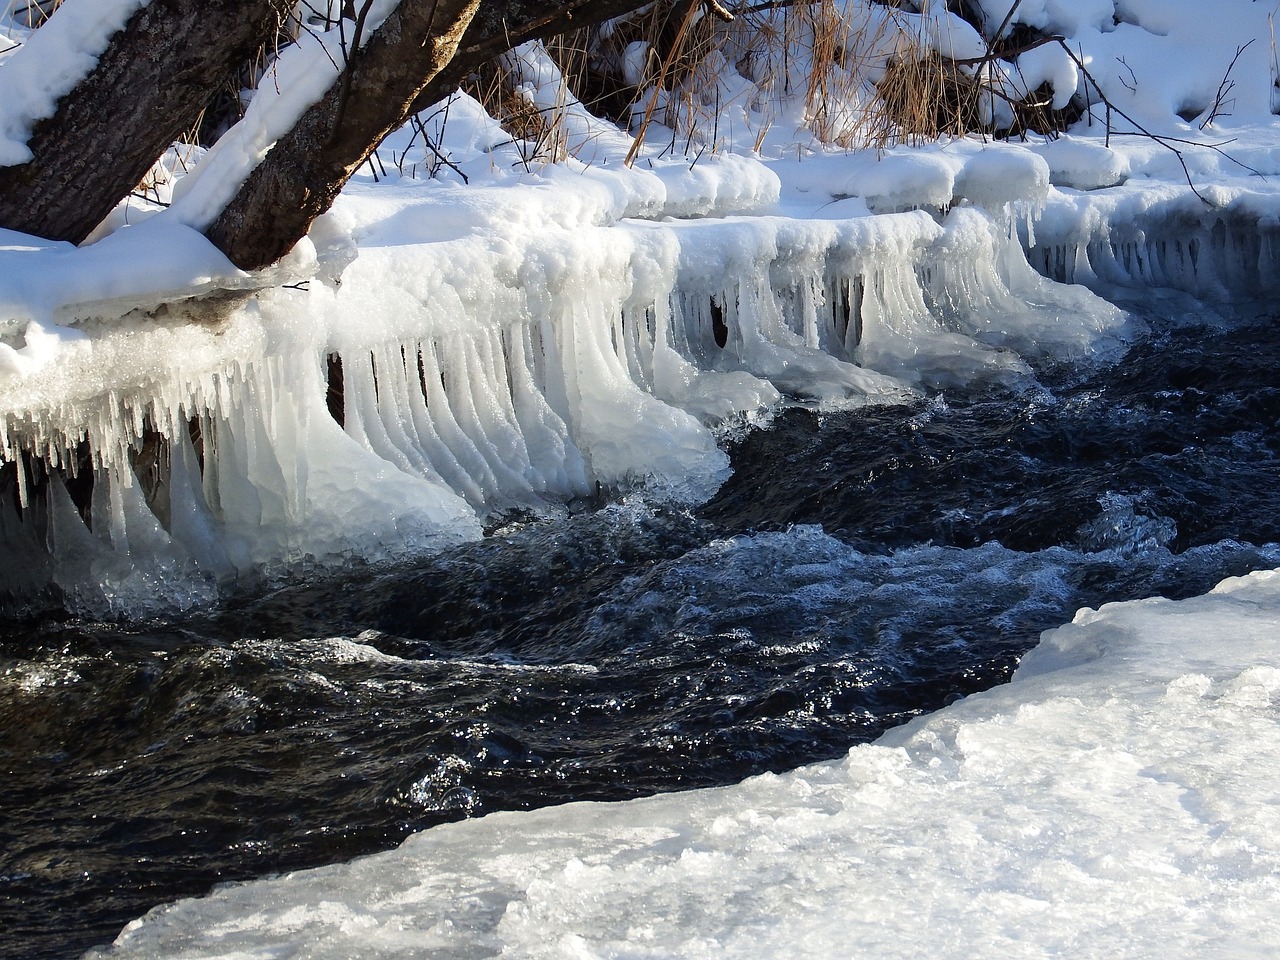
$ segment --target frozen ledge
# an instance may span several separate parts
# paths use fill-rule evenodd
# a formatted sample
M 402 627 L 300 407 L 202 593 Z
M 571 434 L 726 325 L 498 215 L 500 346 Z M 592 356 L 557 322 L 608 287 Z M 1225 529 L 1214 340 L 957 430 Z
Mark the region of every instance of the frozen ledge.
M 1135 181 L 1092 191 L 1052 190 L 1033 238 L 1026 237 L 1028 261 L 1045 275 L 1066 283 L 1175 288 L 1218 301 L 1240 301 L 1275 295 L 1280 289 L 1280 191 L 1268 181 L 1254 179 L 1200 187 L 1198 196 L 1186 183 Z
M 17 506 L 0 509 L 0 541 L 14 560 L 0 585 L 0 601 L 58 593 L 84 613 L 146 612 L 159 602 L 200 603 L 224 583 L 313 565 L 393 559 L 479 536 L 484 516 L 514 506 L 542 510 L 597 491 L 643 485 L 684 502 L 708 497 L 727 473 L 714 428 L 727 420 L 764 418 L 784 396 L 830 408 L 904 400 L 919 389 L 1026 373 L 1028 355 L 1082 356 L 1113 348 L 1125 331 L 1125 315 L 1082 288 L 1049 282 L 1027 266 L 1010 219 L 961 204 L 939 219 L 921 211 L 825 221 L 735 216 L 719 220 L 513 223 L 505 230 L 473 230 L 469 210 L 455 211 L 456 234 L 445 220 L 430 220 L 431 237 L 416 239 L 417 211 L 396 207 L 393 217 L 361 228 L 360 252 L 336 286 L 313 280 L 306 289 L 273 288 L 207 322 L 137 313 L 44 345 L 49 363 L 8 373 L 0 414 L 0 479 L 15 488 Z

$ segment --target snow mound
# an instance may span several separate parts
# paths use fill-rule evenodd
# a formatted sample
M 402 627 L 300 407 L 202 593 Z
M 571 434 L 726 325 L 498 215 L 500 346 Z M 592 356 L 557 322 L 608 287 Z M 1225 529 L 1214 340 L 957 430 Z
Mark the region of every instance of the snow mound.
M 1113 186 L 1123 182 L 1129 174 L 1129 162 L 1124 155 L 1099 143 L 1089 140 L 1064 137 L 1034 146 L 1035 151 L 1047 163 L 1051 182 L 1056 186 L 1090 190 Z

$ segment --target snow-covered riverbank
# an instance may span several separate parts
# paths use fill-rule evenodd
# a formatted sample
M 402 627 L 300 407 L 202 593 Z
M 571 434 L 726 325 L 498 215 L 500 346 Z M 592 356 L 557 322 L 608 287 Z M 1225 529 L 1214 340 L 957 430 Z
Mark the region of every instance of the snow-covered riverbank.
M 1046 634 L 1009 685 L 975 696 L 851 751 L 847 759 L 723 788 L 613 804 L 578 804 L 442 826 L 415 836 L 396 852 L 227 889 L 159 910 L 122 932 L 111 958 L 350 957 L 839 957 L 1101 956 L 1215 958 L 1265 955 L 1280 947 L 1280 816 L 1275 787 L 1280 758 L 1275 716 L 1280 680 L 1280 573 L 1225 581 L 1209 596 L 1183 601 L 1137 601 L 1079 613 L 1073 623 Z

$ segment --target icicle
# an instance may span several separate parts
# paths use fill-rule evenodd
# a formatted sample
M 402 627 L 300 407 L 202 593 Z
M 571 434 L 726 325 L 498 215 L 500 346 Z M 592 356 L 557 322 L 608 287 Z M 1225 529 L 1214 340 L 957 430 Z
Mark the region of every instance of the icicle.
M 509 387 L 504 383 L 499 387 L 494 381 L 498 374 L 498 366 L 485 359 L 494 347 L 487 333 L 481 333 L 467 350 L 457 341 L 450 342 L 446 350 L 451 368 L 457 372 L 454 389 L 449 393 L 458 419 L 489 466 L 496 485 L 496 499 L 527 500 L 532 491 L 523 475 L 528 463 L 528 454 L 509 404 Z
M 463 497 L 474 507 L 479 508 L 485 503 L 486 493 L 482 485 L 467 471 L 442 437 L 437 421 L 440 415 L 448 413 L 446 403 L 442 411 L 438 402 L 429 405 L 427 401 L 427 384 L 430 374 L 424 372 L 424 354 L 434 349 L 430 343 L 415 342 L 413 346 L 411 382 L 406 383 L 408 407 L 421 451 L 434 472 L 449 487 Z
M 16 473 L 19 505 L 25 510 L 30 508 L 31 504 L 29 492 L 29 483 L 27 473 L 27 465 L 26 458 L 18 455 L 13 461 Z
M 489 496 L 489 491 L 497 491 L 498 483 L 488 462 L 456 417 L 449 395 L 446 391 L 443 372 L 437 346 L 433 343 L 425 345 L 419 356 L 423 379 L 427 392 L 427 408 L 430 413 L 435 430 L 455 462 L 469 477 L 478 498 L 473 505 L 480 507 Z
M 206 502 L 195 451 L 185 427 L 178 427 L 171 435 L 170 462 L 170 519 L 169 532 L 174 541 L 181 544 L 199 567 L 221 580 L 231 576 L 235 569 L 217 528 L 212 512 Z

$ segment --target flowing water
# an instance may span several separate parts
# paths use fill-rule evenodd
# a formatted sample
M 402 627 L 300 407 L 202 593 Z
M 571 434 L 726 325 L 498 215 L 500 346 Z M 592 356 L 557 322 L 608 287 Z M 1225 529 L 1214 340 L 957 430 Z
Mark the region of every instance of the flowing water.
M 1111 367 L 1041 366 L 1035 379 L 946 391 L 912 405 L 827 415 L 796 408 L 731 444 L 735 475 L 709 504 L 687 511 L 632 498 L 551 522 L 514 518 L 488 538 L 409 568 L 348 574 L 231 602 L 218 611 L 174 622 L 101 624 L 65 619 L 0 627 L 0 958 L 66 957 L 113 938 L 121 925 L 158 902 L 205 892 L 212 884 L 343 859 L 392 846 L 415 829 L 496 810 L 707 786 L 839 755 L 893 725 L 1006 679 L 1042 630 L 1069 619 L 1077 607 L 1158 594 L 1177 598 L 1202 593 L 1223 577 L 1280 565 L 1280 325 L 1263 311 L 1225 318 L 1181 307 Z

